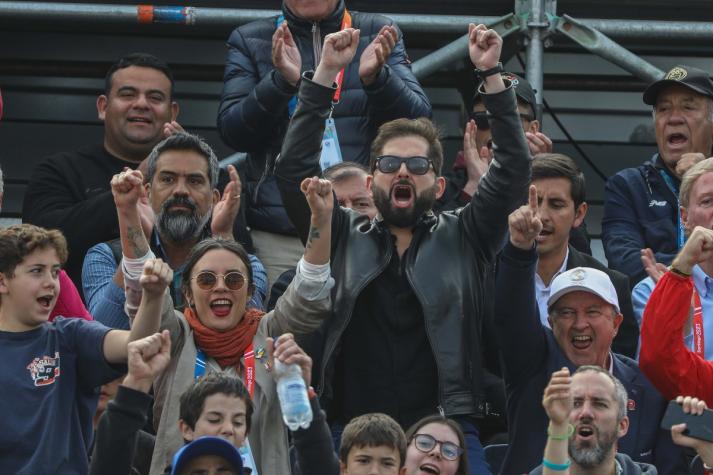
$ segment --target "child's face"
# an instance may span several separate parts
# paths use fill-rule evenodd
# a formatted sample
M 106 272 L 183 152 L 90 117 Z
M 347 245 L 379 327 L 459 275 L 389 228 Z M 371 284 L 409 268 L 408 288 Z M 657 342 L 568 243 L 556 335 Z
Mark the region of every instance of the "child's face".
M 22 262 L 17 265 L 12 276 L 0 272 L 0 329 L 17 332 L 31 330 L 46 322 L 56 302 L 60 290 L 59 281 L 60 262 L 57 253 L 54 248 L 37 249 L 25 257 Z
M 374 446 L 352 447 L 347 456 L 347 464 L 340 463 L 340 475 L 404 475 L 406 468 L 400 469 L 401 461 L 398 449 L 391 447 L 382 445 L 380 446 Z
M 237 447 L 243 446 L 246 436 L 246 406 L 245 401 L 235 396 L 217 393 L 205 398 L 203 410 L 192 430 L 185 422 L 179 421 L 184 440 L 192 441 L 200 437 L 208 435 L 224 438 Z

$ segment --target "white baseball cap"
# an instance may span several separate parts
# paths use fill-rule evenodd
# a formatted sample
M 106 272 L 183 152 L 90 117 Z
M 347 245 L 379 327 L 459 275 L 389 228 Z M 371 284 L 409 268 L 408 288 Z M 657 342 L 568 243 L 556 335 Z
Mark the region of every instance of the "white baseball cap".
M 550 287 L 551 291 L 550 296 L 547 302 L 548 311 L 554 304 L 558 300 L 563 296 L 571 292 L 578 291 L 585 291 L 596 295 L 615 307 L 617 314 L 620 313 L 620 309 L 617 294 L 612 282 L 607 274 L 597 269 L 586 267 L 577 267 L 564 272 L 553 279 Z

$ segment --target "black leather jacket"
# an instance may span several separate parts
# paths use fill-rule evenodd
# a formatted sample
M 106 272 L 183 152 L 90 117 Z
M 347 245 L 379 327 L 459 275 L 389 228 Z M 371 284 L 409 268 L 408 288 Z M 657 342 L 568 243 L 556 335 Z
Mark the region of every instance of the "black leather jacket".
M 250 226 L 265 231 L 284 234 L 294 234 L 294 229 L 286 215 L 273 177 L 269 176 L 271 163 L 279 152 L 288 123 L 288 103 L 297 92 L 274 68 L 271 57 L 272 39 L 278 18 L 274 17 L 247 24 L 235 29 L 228 40 L 228 53 L 224 75 L 224 84 L 218 116 L 218 129 L 225 143 L 240 152 L 248 152 L 248 158 L 244 171 L 246 179 L 244 183 L 247 193 L 247 221 Z M 427 97 L 412 72 L 402 38 L 398 41 L 374 83 L 367 87 L 363 87 L 358 73 L 361 54 L 374 39 L 382 27 L 393 23 L 389 18 L 378 14 L 350 11 L 353 27 L 361 30 L 359 45 L 353 61 L 346 69 L 339 103 L 335 107 L 333 115 L 344 160 L 367 164 L 370 142 L 381 123 L 400 117 L 431 117 L 431 107 Z M 330 16 L 319 22 L 312 22 L 296 17 L 283 4 L 283 14 L 300 52 L 303 71 L 315 69 L 325 35 L 340 30 L 345 8 L 344 0 L 339 0 L 336 9 Z
M 503 92 L 484 96 L 486 106 L 493 114 L 491 121 L 494 140 L 498 146 L 491 169 L 482 180 L 473 201 L 459 212 L 444 212 L 437 216 L 430 212 L 423 215 L 415 229 L 410 246 L 418 251 L 404 254 L 406 275 L 422 307 L 428 336 L 437 363 L 440 410 L 448 416 L 470 414 L 482 416 L 485 412 L 482 382 L 482 333 L 485 302 L 485 276 L 506 235 L 508 215 L 523 201 L 530 178 L 529 153 L 518 117 L 514 91 L 509 88 Z M 328 402 L 330 398 L 333 367 L 341 336 L 348 324 L 360 292 L 385 269 L 393 251 L 391 235 L 385 223 L 377 218 L 373 221 L 335 205 L 332 235 L 332 272 L 336 282 L 333 295 L 333 314 L 323 329 L 322 355 L 315 358 L 316 378 L 314 382 Z M 306 74 L 300 85 L 299 105 L 287 133 L 275 173 L 288 214 L 302 236 L 308 233 L 310 212 L 298 185 L 302 178 L 319 174 L 320 143 L 333 89 L 314 84 Z

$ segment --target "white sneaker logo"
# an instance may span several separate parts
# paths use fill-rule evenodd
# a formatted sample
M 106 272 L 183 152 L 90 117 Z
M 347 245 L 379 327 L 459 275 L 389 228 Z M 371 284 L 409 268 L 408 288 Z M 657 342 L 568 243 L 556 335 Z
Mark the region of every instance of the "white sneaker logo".
M 651 207 L 657 206 L 659 207 L 663 207 L 667 205 L 668 204 L 667 201 L 661 201 L 651 200 L 648 206 Z

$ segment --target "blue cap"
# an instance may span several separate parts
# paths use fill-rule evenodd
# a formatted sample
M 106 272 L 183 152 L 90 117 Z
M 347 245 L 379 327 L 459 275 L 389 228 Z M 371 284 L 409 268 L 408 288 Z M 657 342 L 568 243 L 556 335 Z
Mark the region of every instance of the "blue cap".
M 182 447 L 173 457 L 171 475 L 179 475 L 189 462 L 197 457 L 208 455 L 213 455 L 221 457 L 231 464 L 238 474 L 242 474 L 243 465 L 241 456 L 238 449 L 226 440 L 219 437 L 211 436 L 203 436 Z

